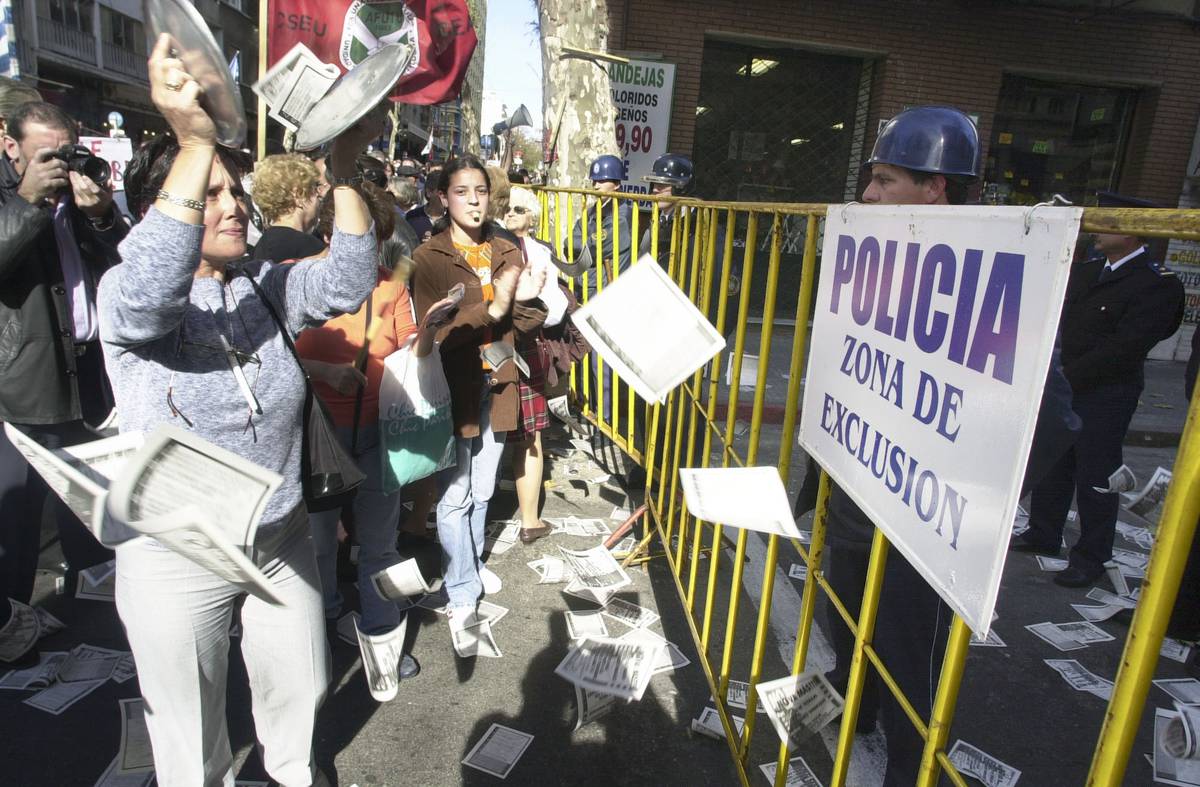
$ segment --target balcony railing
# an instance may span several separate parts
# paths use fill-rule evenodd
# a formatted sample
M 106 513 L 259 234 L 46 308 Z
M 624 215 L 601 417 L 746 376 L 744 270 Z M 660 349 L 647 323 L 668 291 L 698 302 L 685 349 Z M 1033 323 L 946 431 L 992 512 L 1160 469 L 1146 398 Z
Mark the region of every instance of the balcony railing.
M 104 64 L 106 68 L 121 74 L 132 77 L 144 82 L 148 82 L 147 56 L 138 54 L 127 49 L 106 41 L 103 45 Z
M 95 65 L 96 61 L 96 40 L 94 34 L 69 27 L 43 16 L 38 17 L 39 44 L 41 48 Z

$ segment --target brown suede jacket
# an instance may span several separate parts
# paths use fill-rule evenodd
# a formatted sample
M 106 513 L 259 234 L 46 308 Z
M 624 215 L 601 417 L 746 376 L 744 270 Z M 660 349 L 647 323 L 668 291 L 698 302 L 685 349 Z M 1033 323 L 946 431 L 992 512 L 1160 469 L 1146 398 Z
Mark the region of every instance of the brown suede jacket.
M 418 320 L 457 283 L 465 284 L 465 293 L 451 321 L 438 330 L 437 336 L 443 365 L 451 395 L 455 434 L 461 437 L 474 437 L 480 434 L 480 395 L 485 380 L 479 347 L 488 341 L 504 340 L 516 347 L 520 336 L 537 330 L 545 320 L 548 310 L 539 299 L 514 304 L 510 314 L 496 322 L 487 312 L 490 302 L 483 299 L 481 281 L 452 243 L 450 230 L 435 235 L 413 253 L 414 266 L 410 288 Z M 510 361 L 496 371 L 488 372 L 488 382 L 492 390 L 490 416 L 491 429 L 496 432 L 512 431 L 517 427 L 519 416 L 518 370 Z M 489 239 L 492 246 L 492 281 L 507 267 L 523 265 L 522 254 L 516 246 L 492 233 Z

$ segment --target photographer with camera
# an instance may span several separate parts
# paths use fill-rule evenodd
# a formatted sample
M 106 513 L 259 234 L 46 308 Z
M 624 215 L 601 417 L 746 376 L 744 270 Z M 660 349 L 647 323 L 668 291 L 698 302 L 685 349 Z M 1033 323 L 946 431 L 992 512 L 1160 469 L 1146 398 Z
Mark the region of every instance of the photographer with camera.
M 21 103 L 8 117 L 0 168 L 0 324 L 0 420 L 9 422 L 51 449 L 96 439 L 86 426 L 102 424 L 114 404 L 102 361 L 95 298 L 100 274 L 119 261 L 117 246 L 129 228 L 113 207 L 112 193 L 107 187 L 107 164 L 77 145 L 76 123 L 60 109 L 44 102 Z M 49 489 L 6 439 L 0 443 L 0 592 L 12 602 L 6 606 L 0 598 L 0 662 L 28 657 L 33 647 L 16 636 L 32 611 L 24 604 L 31 595 L 38 556 L 41 515 Z M 52 496 L 71 587 L 78 571 L 112 558 L 56 496 Z

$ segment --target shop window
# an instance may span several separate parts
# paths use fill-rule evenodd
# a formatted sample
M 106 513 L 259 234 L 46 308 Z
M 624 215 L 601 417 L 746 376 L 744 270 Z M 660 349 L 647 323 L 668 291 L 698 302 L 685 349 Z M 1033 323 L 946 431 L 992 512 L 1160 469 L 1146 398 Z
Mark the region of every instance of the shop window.
M 48 0 L 49 19 L 66 27 L 90 34 L 93 30 L 92 22 L 93 5 L 89 0 Z
M 1136 102 L 1136 91 L 1132 89 L 1056 82 L 1009 74 L 1004 77 L 994 118 L 985 171 L 984 201 L 1002 204 L 1031 204 L 1047 200 L 1058 192 L 1077 204 L 1090 202 L 1096 191 L 1113 188 L 1118 182 L 1133 109 Z

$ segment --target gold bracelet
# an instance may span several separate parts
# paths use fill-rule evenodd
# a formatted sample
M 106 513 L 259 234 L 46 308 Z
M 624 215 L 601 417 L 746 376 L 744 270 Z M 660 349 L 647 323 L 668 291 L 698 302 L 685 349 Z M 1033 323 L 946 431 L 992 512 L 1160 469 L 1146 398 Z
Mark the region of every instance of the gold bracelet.
M 190 208 L 204 214 L 205 208 L 204 203 L 198 200 L 173 195 L 164 190 L 159 190 L 157 194 L 157 198 L 171 204 L 186 208 Z

